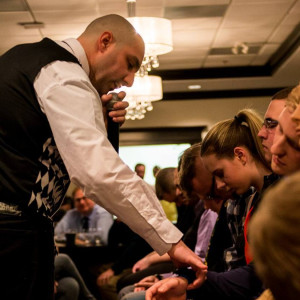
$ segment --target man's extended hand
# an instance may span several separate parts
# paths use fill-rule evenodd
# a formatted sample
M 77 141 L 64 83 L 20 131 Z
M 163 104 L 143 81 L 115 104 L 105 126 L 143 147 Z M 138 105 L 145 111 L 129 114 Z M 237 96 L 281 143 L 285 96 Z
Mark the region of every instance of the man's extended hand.
M 192 251 L 181 241 L 176 244 L 174 244 L 168 253 L 174 263 L 177 267 L 180 267 L 191 266 L 193 270 L 194 270 L 196 274 L 196 278 L 192 284 L 189 284 L 188 289 L 192 289 L 201 286 L 205 280 L 206 279 L 207 267 L 201 260 L 199 256 L 198 256 Z
M 113 119 L 113 121 L 120 124 L 121 126 L 125 121 L 126 109 L 129 105 L 130 104 L 126 101 L 118 101 L 120 102 L 116 102 L 113 106 L 113 110 L 109 112 L 109 116 Z M 106 106 L 108 102 L 112 99 L 112 95 L 110 94 L 105 94 L 101 96 L 101 100 L 103 108 L 103 112 L 105 120 L 105 124 L 106 122 L 106 115 L 107 111 Z M 123 100 L 126 95 L 124 91 L 118 93 L 118 97 Z

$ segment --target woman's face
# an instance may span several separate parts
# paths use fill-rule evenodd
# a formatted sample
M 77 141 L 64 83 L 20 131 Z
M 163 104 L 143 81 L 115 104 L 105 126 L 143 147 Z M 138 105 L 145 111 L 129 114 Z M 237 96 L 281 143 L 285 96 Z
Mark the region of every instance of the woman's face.
M 244 159 L 235 155 L 234 158 L 217 158 L 215 154 L 212 154 L 202 157 L 205 167 L 211 172 L 215 179 L 217 190 L 224 190 L 229 193 L 234 193 L 239 195 L 243 194 L 250 188 L 251 184 L 250 177 L 248 173 L 248 164 L 244 163 Z

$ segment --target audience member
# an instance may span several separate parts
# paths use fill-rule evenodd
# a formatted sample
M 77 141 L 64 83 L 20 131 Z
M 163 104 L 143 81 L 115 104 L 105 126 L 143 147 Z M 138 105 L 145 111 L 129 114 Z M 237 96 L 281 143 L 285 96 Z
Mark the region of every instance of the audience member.
M 289 107 L 285 107 L 281 113 L 278 119 L 278 126 L 275 133 L 274 140 L 272 147 L 271 146 L 272 158 L 271 165 L 274 172 L 280 175 L 290 174 L 300 169 L 300 149 L 297 143 L 298 139 L 296 128 L 296 123 L 292 119 L 292 112 Z
M 278 124 L 278 119 L 280 114 L 284 108 L 286 100 L 288 96 L 292 89 L 293 88 L 286 88 L 279 91 L 275 94 L 272 97 L 266 112 L 264 116 L 264 120 L 263 125 L 259 131 L 258 135 L 261 139 L 262 146 L 264 151 L 266 160 L 271 164 L 271 160 L 272 156 L 271 151 L 271 145 L 272 147 L 276 128 Z
M 64 254 L 58 254 L 55 258 L 54 264 L 55 276 L 55 300 L 86 300 L 90 299 L 93 300 L 97 300 L 91 293 L 87 287 L 82 277 L 79 272 L 74 263 L 68 255 Z
M 173 189 L 174 191 L 174 185 L 173 181 L 174 173 L 175 168 L 166 168 L 162 170 L 160 168 L 156 173 L 155 177 L 156 179 L 158 174 L 161 170 L 160 179 L 157 181 L 160 182 L 163 187 L 165 191 L 165 195 L 167 195 L 167 199 L 162 198 L 164 197 L 164 196 L 162 192 L 161 190 L 160 192 L 161 186 L 155 182 L 155 184 L 154 189 L 157 195 L 163 209 L 168 219 L 175 224 L 177 223 L 178 219 L 177 205 L 176 203 L 180 202 L 181 194 L 178 199 L 174 195 L 172 191 Z
M 300 298 L 300 236 L 299 232 L 300 224 L 300 174 L 298 170 L 294 175 L 285 178 L 277 185 L 269 190 L 265 195 L 257 211 L 250 222 L 249 229 L 249 235 L 251 248 L 253 255 L 257 272 L 263 281 L 266 287 L 270 289 L 276 300 L 294 300 Z M 268 299 L 273 299 L 269 293 Z
M 145 165 L 141 163 L 138 163 L 136 164 L 134 169 L 136 173 L 140 178 L 144 179 L 145 173 Z
M 58 236 L 69 232 L 73 232 L 78 233 L 77 237 L 82 240 L 85 240 L 87 236 L 89 241 L 94 242 L 98 239 L 100 239 L 101 243 L 105 245 L 107 244 L 109 230 L 113 223 L 112 215 L 103 208 L 98 205 L 90 199 L 84 196 L 83 191 L 77 187 L 73 193 L 74 204 L 75 208 L 68 211 L 64 216 L 58 223 L 55 228 L 55 234 Z

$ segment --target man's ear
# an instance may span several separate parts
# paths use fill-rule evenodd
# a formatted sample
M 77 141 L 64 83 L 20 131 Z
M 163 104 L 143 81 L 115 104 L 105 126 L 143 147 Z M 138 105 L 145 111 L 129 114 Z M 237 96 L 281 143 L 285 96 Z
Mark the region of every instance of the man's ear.
M 246 150 L 242 147 L 235 147 L 234 150 L 234 156 L 238 158 L 238 160 L 240 160 L 243 165 L 245 165 L 247 161 L 247 154 Z
M 101 34 L 102 35 L 98 38 L 97 42 L 98 50 L 102 52 L 106 51 L 109 46 L 113 43 L 113 36 L 112 32 L 108 31 L 106 31 Z

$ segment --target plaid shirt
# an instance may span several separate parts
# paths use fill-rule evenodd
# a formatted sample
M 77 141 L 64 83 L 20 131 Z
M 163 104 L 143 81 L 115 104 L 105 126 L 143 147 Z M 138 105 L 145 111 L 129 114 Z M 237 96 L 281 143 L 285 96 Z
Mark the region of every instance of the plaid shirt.
M 227 208 L 227 223 L 231 234 L 232 240 L 232 246 L 224 250 L 224 261 L 226 262 L 227 270 L 230 270 L 247 264 L 246 263 L 244 252 L 245 243 L 244 238 L 244 224 L 246 216 L 248 204 L 255 190 L 252 186 L 245 194 L 240 196 L 236 196 L 235 199 L 229 199 L 226 204 Z

